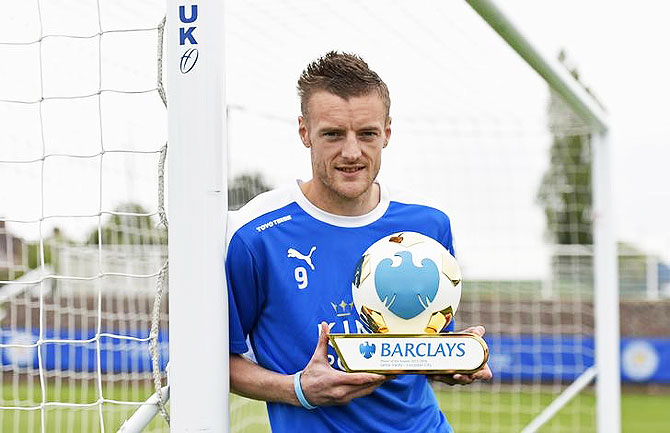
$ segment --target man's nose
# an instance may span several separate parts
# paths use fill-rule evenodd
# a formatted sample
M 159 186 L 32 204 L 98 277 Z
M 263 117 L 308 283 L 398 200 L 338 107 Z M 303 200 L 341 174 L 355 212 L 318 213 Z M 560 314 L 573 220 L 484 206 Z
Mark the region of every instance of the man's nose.
M 341 155 L 344 159 L 353 160 L 358 159 L 361 155 L 361 149 L 360 144 L 355 133 L 348 133 L 342 149 Z

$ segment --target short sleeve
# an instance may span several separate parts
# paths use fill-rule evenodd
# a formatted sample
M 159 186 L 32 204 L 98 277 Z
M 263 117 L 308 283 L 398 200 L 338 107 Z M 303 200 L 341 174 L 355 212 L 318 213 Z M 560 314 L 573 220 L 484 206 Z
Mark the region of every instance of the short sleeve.
M 255 326 L 265 300 L 264 293 L 261 286 L 256 262 L 251 252 L 240 236 L 236 234 L 231 240 L 228 248 L 225 265 L 229 304 L 229 338 L 230 352 L 236 354 L 246 353 L 249 349 L 246 342 L 248 336 Z

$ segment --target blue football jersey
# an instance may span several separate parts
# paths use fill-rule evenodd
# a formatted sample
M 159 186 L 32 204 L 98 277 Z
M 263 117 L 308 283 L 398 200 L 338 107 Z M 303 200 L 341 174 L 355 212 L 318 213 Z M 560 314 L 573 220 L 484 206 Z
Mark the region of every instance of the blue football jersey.
M 297 183 L 259 195 L 241 209 L 229 215 L 226 266 L 230 312 L 229 319 L 230 353 L 242 354 L 251 349 L 258 364 L 270 370 L 289 375 L 305 368 L 314 352 L 319 336 L 321 322 L 327 322 L 331 333 L 367 333 L 354 307 L 351 290 L 353 277 L 358 260 L 372 243 L 395 232 L 410 231 L 422 233 L 439 241 L 453 254 L 452 236 L 449 219 L 445 213 L 421 202 L 405 193 L 390 191 L 382 184 L 380 203 L 368 214 L 353 217 L 328 214 L 305 199 Z M 274 432 L 310 431 L 315 432 L 452 432 L 451 428 L 439 408 L 433 391 L 424 375 L 400 375 L 397 379 L 387 382 L 368 396 L 352 400 L 348 405 L 322 407 L 312 410 L 281 403 L 267 403 L 270 422 Z M 343 369 L 334 348 L 329 347 L 328 359 L 333 368 Z

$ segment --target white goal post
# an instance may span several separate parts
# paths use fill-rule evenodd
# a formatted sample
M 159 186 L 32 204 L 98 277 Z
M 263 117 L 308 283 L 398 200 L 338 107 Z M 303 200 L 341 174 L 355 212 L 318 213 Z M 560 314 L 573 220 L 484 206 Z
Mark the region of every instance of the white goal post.
M 621 432 L 620 373 L 619 298 L 617 268 L 617 250 L 614 231 L 610 169 L 610 145 L 608 139 L 609 127 L 606 112 L 564 68 L 541 55 L 533 45 L 498 8 L 494 0 L 466 0 L 513 49 L 532 67 L 536 70 L 573 110 L 581 116 L 591 128 L 593 200 L 593 255 L 595 323 L 595 372 L 586 371 L 584 377 L 595 375 L 597 383 L 596 394 L 597 432 Z M 584 388 L 591 380 L 581 381 Z M 542 424 L 538 425 L 530 431 L 536 431 Z
M 224 90 L 224 1 L 185 1 L 169 0 L 167 8 L 167 62 L 165 67 L 168 79 L 168 155 L 169 177 L 168 190 L 170 309 L 170 403 L 171 431 L 228 432 L 228 376 L 227 301 L 223 262 L 227 209 L 226 116 Z

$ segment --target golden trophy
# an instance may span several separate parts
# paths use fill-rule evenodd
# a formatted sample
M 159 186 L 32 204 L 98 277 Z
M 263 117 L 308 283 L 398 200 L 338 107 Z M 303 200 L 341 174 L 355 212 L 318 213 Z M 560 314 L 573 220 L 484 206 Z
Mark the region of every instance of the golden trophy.
M 382 238 L 369 247 L 358 262 L 352 284 L 353 301 L 360 318 L 370 333 L 366 334 L 330 334 L 330 340 L 346 370 L 350 372 L 372 372 L 384 374 L 433 374 L 474 373 L 486 364 L 488 357 L 488 348 L 484 340 L 475 334 L 445 332 L 460 302 L 461 288 L 461 270 L 454 257 L 438 242 L 431 238 L 416 232 L 401 232 Z

